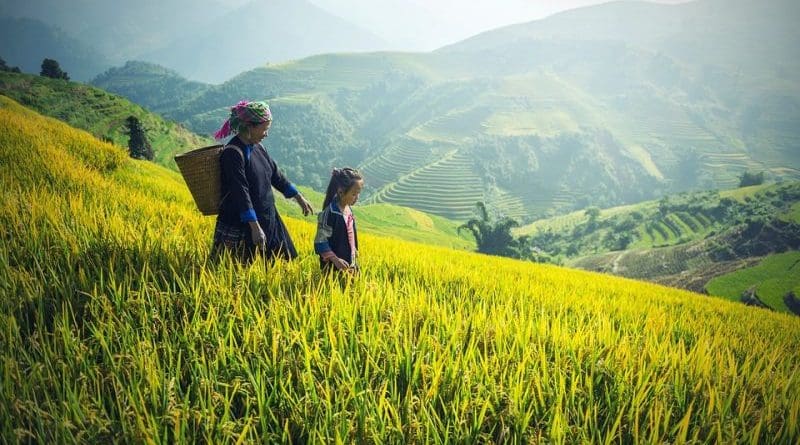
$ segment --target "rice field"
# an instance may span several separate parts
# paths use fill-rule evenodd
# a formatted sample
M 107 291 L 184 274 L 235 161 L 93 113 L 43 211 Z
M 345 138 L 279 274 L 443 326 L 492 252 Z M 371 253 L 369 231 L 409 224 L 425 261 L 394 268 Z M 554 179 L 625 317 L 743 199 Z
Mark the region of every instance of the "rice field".
M 800 441 L 800 356 L 800 324 L 796 318 L 646 283 L 363 235 L 361 275 L 352 279 L 321 276 L 311 248 L 312 222 L 286 218 L 300 252 L 299 260 L 241 267 L 225 259 L 216 264 L 206 261 L 213 221 L 198 215 L 179 176 L 153 164 L 128 160 L 122 151 L 58 122 L 37 115 L 0 96 L 0 294 L 0 438 L 7 443 L 493 443 L 793 443 Z

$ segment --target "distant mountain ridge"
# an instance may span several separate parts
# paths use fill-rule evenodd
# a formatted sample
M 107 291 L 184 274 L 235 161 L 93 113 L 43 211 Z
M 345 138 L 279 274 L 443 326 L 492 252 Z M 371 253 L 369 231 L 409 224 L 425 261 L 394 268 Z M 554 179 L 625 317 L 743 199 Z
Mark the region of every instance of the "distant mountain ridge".
M 211 133 L 224 118 L 227 106 L 241 98 L 268 98 L 274 105 L 276 120 L 270 143 L 291 162 L 286 167 L 312 187 L 321 188 L 332 165 L 359 165 L 370 179 L 369 200 L 407 205 L 462 221 L 472 216 L 475 201 L 485 201 L 498 212 L 528 221 L 590 205 L 605 207 L 639 201 L 686 190 L 733 187 L 745 170 L 765 171 L 771 179 L 800 177 L 800 71 L 786 69 L 796 62 L 790 47 L 800 34 L 787 26 L 797 8 L 783 1 L 736 1 L 723 10 L 731 16 L 721 21 L 721 3 L 714 0 L 669 6 L 634 2 L 616 2 L 558 14 L 547 19 L 497 30 L 431 53 L 379 53 L 322 55 L 247 71 L 220 85 L 210 86 L 160 106 L 160 111 L 201 133 Z M 765 44 L 752 38 L 763 30 L 766 36 L 784 36 L 769 53 L 759 51 Z M 127 78 L 128 93 L 147 101 L 149 86 Z M 700 42 L 694 47 L 718 46 L 705 61 L 693 56 L 688 40 Z M 731 47 L 744 51 L 741 65 L 731 62 Z M 114 78 L 106 78 L 103 84 L 114 91 Z M 739 33 L 730 30 L 747 18 Z
M 48 58 L 57 60 L 62 68 L 67 72 L 71 79 L 87 81 L 109 66 L 111 62 L 95 48 L 76 39 L 62 30 L 33 19 L 0 17 L 0 56 L 13 65 L 19 66 L 22 71 L 36 74 L 40 72 L 43 59 Z
M 226 107 L 239 98 L 267 98 L 273 102 L 278 117 L 271 142 L 291 160 L 286 167 L 312 187 L 322 188 L 330 165 L 359 165 L 371 179 L 370 200 L 409 205 L 455 219 L 470 218 L 475 200 L 482 200 L 504 214 L 528 221 L 590 205 L 605 207 L 644 200 L 686 190 L 733 187 L 745 170 L 766 171 L 771 178 L 800 178 L 800 71 L 785 68 L 795 62 L 790 47 L 800 34 L 787 26 L 797 8 L 784 2 L 738 1 L 729 5 L 730 18 L 719 20 L 720 3 L 714 0 L 670 6 L 627 2 L 617 2 L 558 14 L 547 19 L 498 30 L 431 53 L 385 53 L 322 55 L 247 71 L 224 83 L 175 97 L 174 104 L 148 102 L 149 86 L 130 77 L 125 80 L 127 94 L 201 133 L 210 134 L 224 118 Z M 676 51 L 688 39 L 719 43 L 722 35 L 729 37 L 712 56 L 702 62 Z M 763 44 L 752 40 L 763 28 L 766 36 L 783 35 L 770 54 L 758 52 Z M 739 66 L 718 55 L 738 47 L 748 55 Z M 674 42 L 664 36 L 677 35 L 673 28 L 682 22 L 689 31 Z M 729 30 L 746 18 L 751 22 L 738 33 Z M 114 78 L 104 78 L 104 86 L 115 91 Z M 618 17 L 611 27 L 603 24 L 606 17 Z M 615 28 L 628 23 L 636 32 Z M 761 65 L 752 63 L 758 57 L 767 61 Z
M 216 83 L 221 82 L 236 74 L 269 62 L 283 61 L 321 53 L 375 50 L 385 46 L 385 42 L 373 34 L 323 10 L 304 0 L 260 0 L 225 2 L 214 0 L 173 0 L 158 2 L 80 0 L 76 2 L 60 3 L 49 0 L 32 0 L 25 2 L 2 0 L 0 4 L 0 18 L 33 18 L 44 23 L 45 33 L 54 33 L 53 29 L 60 28 L 68 37 L 94 49 L 98 55 L 86 67 L 72 61 L 73 55 L 64 52 L 60 61 L 65 70 L 77 73 L 76 80 L 89 80 L 114 64 L 121 64 L 129 60 L 143 60 L 163 65 L 190 79 Z M 28 66 L 17 60 L 18 50 L 40 62 L 59 45 L 45 41 L 28 41 L 24 46 L 12 38 L 4 39 L 2 48 L 11 48 L 2 54 L 10 64 Z

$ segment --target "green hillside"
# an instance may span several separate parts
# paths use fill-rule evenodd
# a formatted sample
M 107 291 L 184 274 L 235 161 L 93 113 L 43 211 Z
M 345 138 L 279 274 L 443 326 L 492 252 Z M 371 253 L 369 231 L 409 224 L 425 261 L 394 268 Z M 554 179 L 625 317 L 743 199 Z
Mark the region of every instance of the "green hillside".
M 175 170 L 174 155 L 201 146 L 214 144 L 214 140 L 200 137 L 122 98 L 82 84 L 20 74 L 0 73 L 0 94 L 6 94 L 46 115 L 60 119 L 75 127 L 86 130 L 100 138 L 113 141 L 117 145 L 126 147 L 128 138 L 124 131 L 124 120 L 130 115 L 136 115 L 143 123 L 156 155 L 154 161 Z M 462 249 L 474 248 L 474 241 L 465 234 L 457 232 L 457 223 L 435 215 L 427 215 L 418 211 L 393 205 L 380 204 L 359 206 L 360 219 L 359 223 L 362 230 L 397 238 Z M 300 187 L 309 198 L 319 210 L 324 196 L 308 187 Z M 153 66 L 144 64 L 129 64 L 126 69 L 149 73 L 159 79 L 167 80 L 157 76 Z M 300 215 L 297 207 L 291 203 L 279 201 L 281 210 L 295 216 Z M 296 182 L 302 184 L 304 179 L 302 175 L 298 178 L 292 175 L 293 170 L 286 173 Z M 168 89 L 178 85 L 167 82 L 163 88 Z M 275 102 L 274 107 L 280 108 L 280 102 Z M 186 85 L 186 91 L 191 90 L 190 85 Z
M 546 255 L 553 261 L 584 269 L 600 271 L 723 296 L 731 296 L 734 290 L 719 291 L 729 285 L 711 285 L 717 276 L 723 278 L 732 273 L 740 277 L 738 270 L 751 268 L 763 259 L 772 261 L 772 254 L 800 250 L 800 220 L 795 211 L 800 201 L 800 181 L 777 184 L 767 184 L 715 192 L 701 192 L 670 195 L 660 200 L 607 209 L 592 209 L 543 220 L 516 229 L 517 236 L 525 236 L 533 249 Z M 759 267 L 740 276 L 750 284 L 745 289 L 775 276 L 768 268 Z M 777 310 L 788 310 L 787 306 L 779 301 L 792 287 L 783 286 L 780 299 L 770 298 L 765 304 Z M 737 288 L 739 299 L 743 290 Z
M 800 394 L 797 385 L 800 326 L 794 318 L 652 284 L 363 235 L 361 276 L 350 278 L 322 277 L 311 249 L 314 226 L 309 220 L 286 219 L 301 253 L 298 261 L 241 267 L 225 259 L 213 265 L 207 259 L 213 220 L 197 214 L 178 174 L 150 162 L 131 160 L 122 149 L 0 97 L 0 286 L 0 361 L 3 365 L 0 393 L 0 436 L 3 442 L 291 443 L 689 443 L 796 443 L 800 438 Z
M 460 250 L 475 250 L 475 240 L 466 232 L 459 232 L 457 228 L 460 224 L 442 217 L 421 212 L 411 208 L 387 204 L 366 204 L 358 203 L 355 208 L 358 220 L 358 231 L 378 235 L 384 237 L 417 242 Z M 281 214 L 297 218 L 302 218 L 302 212 L 294 201 L 278 199 L 277 206 Z M 311 203 L 316 212 L 321 211 L 325 195 L 307 187 L 302 186 L 298 188 Z
M 177 168 L 174 163 L 174 155 L 191 149 L 214 144 L 213 139 L 199 136 L 180 125 L 154 114 L 122 97 L 88 85 L 31 75 L 0 72 L 0 94 L 7 96 L 45 115 L 64 121 L 74 127 L 86 130 L 97 138 L 109 141 L 121 147 L 128 147 L 128 138 L 125 122 L 129 116 L 136 116 L 142 124 L 155 153 L 155 161 L 173 169 Z
M 759 300 L 769 307 L 780 311 L 791 312 L 785 300 L 786 295 L 800 286 L 800 252 L 794 251 L 780 254 L 770 255 L 756 265 L 714 278 L 706 286 L 707 291 L 712 295 L 725 297 L 735 301 L 741 301 L 741 297 L 748 289 L 752 289 Z
M 431 53 L 396 53 L 330 54 L 256 68 L 219 85 L 177 92 L 173 108 L 150 94 L 150 80 L 111 75 L 103 79 L 104 88 L 128 95 L 205 135 L 214 130 L 224 118 L 226 107 L 241 97 L 266 98 L 275 103 L 276 122 L 270 145 L 289 173 L 318 190 L 332 164 L 358 165 L 379 185 L 366 196 L 369 201 L 400 204 L 460 220 L 470 217 L 468 201 L 482 200 L 497 212 L 528 222 L 590 206 L 607 207 L 647 200 L 687 190 L 735 188 L 743 171 L 764 171 L 769 180 L 800 179 L 800 84 L 794 51 L 800 35 L 793 24 L 797 9 L 791 2 L 742 0 L 725 7 L 715 0 L 668 6 L 638 2 L 612 2 L 498 30 Z M 765 47 L 763 34 L 779 40 Z

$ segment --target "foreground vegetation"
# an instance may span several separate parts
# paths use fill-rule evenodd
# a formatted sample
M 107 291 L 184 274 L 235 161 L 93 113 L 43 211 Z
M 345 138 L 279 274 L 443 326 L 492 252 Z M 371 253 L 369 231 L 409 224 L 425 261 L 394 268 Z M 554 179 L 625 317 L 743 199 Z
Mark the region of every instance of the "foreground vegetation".
M 312 223 L 286 218 L 302 254 L 298 261 L 244 269 L 224 260 L 217 265 L 206 262 L 212 221 L 198 215 L 178 175 L 150 163 L 132 160 L 120 149 L 0 98 L 0 277 L 0 376 L 0 434 L 5 442 L 61 443 L 65 442 L 234 443 L 254 442 L 465 443 L 581 442 L 708 443 L 796 443 L 800 438 L 800 356 L 800 325 L 795 318 L 640 282 L 363 235 L 363 275 L 351 280 L 321 277 L 311 249 Z

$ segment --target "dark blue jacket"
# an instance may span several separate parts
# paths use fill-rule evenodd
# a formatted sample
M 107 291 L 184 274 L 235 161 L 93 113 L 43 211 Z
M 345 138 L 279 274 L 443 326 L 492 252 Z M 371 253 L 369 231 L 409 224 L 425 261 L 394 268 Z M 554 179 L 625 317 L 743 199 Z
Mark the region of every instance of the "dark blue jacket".
M 221 172 L 221 200 L 218 218 L 229 225 L 233 225 L 266 217 L 274 213 L 275 199 L 272 189 L 273 186 L 287 198 L 291 198 L 297 194 L 297 190 L 281 172 L 275 162 L 269 155 L 260 143 L 248 147 L 236 136 L 229 141 L 227 145 L 235 145 L 240 148 L 241 153 L 231 148 L 226 148 L 220 156 Z
M 336 201 L 335 199 L 318 215 L 318 223 L 314 246 L 316 254 L 320 254 L 330 250 L 338 257 L 346 261 L 352 266 L 357 267 L 358 245 L 358 239 L 355 220 L 354 218 L 353 228 L 356 248 L 356 252 L 352 252 L 348 238 L 345 218 Z M 320 259 L 321 268 L 331 267 L 333 265 Z

